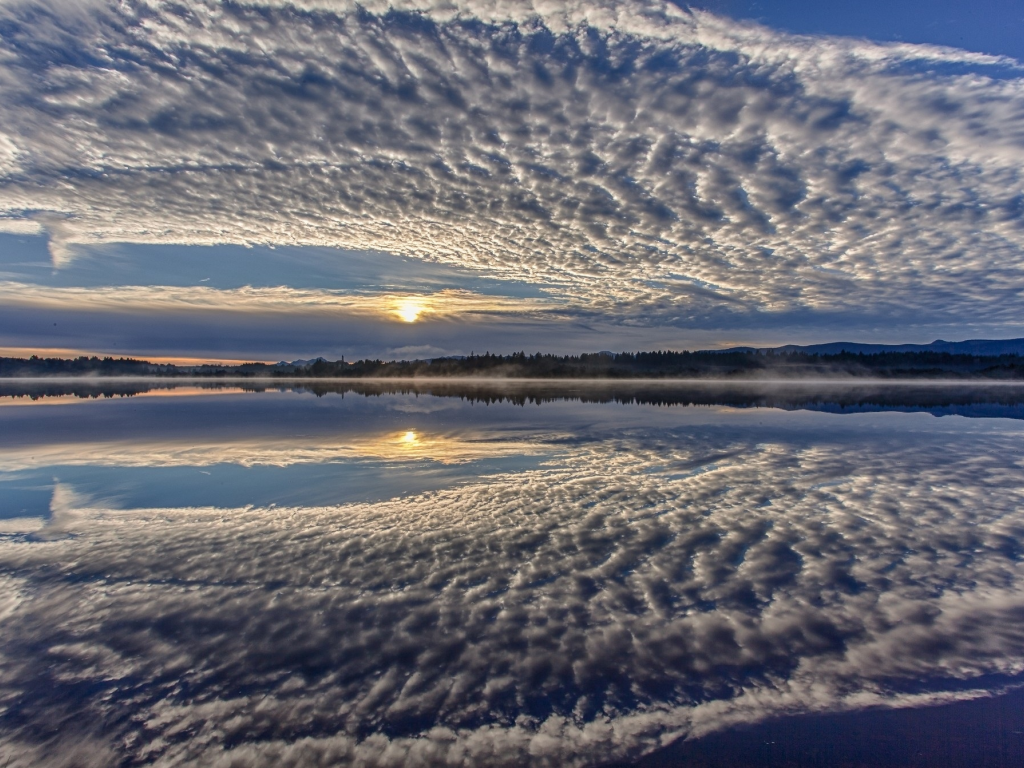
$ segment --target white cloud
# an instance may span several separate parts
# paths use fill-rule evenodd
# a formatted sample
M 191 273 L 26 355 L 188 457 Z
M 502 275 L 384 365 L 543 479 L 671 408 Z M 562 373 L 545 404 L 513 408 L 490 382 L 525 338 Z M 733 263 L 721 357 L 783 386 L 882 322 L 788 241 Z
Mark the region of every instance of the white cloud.
M 643 322 L 704 323 L 735 314 L 753 320 L 791 311 L 872 313 L 1014 322 L 1022 308 L 1024 82 L 1011 61 L 948 49 L 793 36 L 656 3 L 416 3 L 413 16 L 331 2 L 234 5 L 195 2 L 95 4 L 87 12 L 65 13 L 62 6 L 6 2 L 0 10 L 9 29 L 0 52 L 0 129 L 5 137 L 0 214 L 36 218 L 50 230 L 57 262 L 72 257 L 76 242 L 289 243 L 385 250 L 486 270 L 494 276 L 547 282 L 575 305 Z
M 7 218 L 0 218 L 0 232 L 13 234 L 36 235 L 41 234 L 42 228 L 38 222 L 30 220 Z

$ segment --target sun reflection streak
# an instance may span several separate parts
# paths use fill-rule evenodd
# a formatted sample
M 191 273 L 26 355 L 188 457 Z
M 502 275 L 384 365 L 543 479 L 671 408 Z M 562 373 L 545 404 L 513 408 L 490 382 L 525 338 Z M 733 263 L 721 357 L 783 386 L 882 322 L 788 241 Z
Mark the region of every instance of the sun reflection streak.
M 262 440 L 217 442 L 197 446 L 194 442 L 156 441 L 151 443 L 129 442 L 93 442 L 59 443 L 34 446 L 29 454 L 21 448 L 0 449 L 0 472 L 14 472 L 54 466 L 153 467 L 191 466 L 200 467 L 218 464 L 236 464 L 242 466 L 287 466 L 369 458 L 404 461 L 433 461 L 443 464 L 455 464 L 514 455 L 536 455 L 553 451 L 549 440 L 558 436 L 546 435 L 547 440 L 531 439 L 520 433 L 469 432 L 424 434 L 415 430 L 362 435 L 338 440 L 280 442 L 270 446 Z

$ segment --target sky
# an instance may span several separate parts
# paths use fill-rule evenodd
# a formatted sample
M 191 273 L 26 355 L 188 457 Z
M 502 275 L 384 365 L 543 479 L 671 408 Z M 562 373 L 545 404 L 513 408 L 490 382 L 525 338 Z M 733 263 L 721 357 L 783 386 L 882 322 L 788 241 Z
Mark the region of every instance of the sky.
M 173 360 L 419 358 L 476 352 L 573 352 L 846 341 L 915 342 L 1024 336 L 1024 7 L 1000 0 L 840 4 L 722 0 L 691 6 L 651 0 L 375 0 L 211 1 L 0 0 L 0 354 L 114 354 Z

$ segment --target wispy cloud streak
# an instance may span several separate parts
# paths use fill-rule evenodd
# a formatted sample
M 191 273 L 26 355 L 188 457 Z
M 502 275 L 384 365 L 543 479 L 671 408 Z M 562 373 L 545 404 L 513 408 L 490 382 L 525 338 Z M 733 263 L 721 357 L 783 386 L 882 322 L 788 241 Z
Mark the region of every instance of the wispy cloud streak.
M 393 293 L 362 293 L 292 288 L 285 286 L 262 288 L 217 289 L 202 287 L 153 286 L 75 287 L 51 287 L 32 284 L 0 281 L 0 299 L 6 306 L 58 310 L 70 307 L 87 312 L 182 313 L 191 312 L 329 314 L 363 317 L 368 316 L 401 321 L 404 308 L 415 307 L 415 316 L 424 320 L 481 315 L 556 316 L 560 303 L 551 300 L 489 296 L 461 290 L 444 290 L 429 294 Z

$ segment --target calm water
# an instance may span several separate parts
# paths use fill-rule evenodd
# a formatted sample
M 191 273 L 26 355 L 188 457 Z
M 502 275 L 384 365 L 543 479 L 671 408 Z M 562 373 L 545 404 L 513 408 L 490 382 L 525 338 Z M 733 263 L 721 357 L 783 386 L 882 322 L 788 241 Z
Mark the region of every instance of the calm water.
M 312 385 L 261 390 L 111 384 L 0 385 L 0 755 L 3 765 L 463 765 L 1024 765 L 1024 464 L 1024 388 L 671 386 L 666 384 Z

